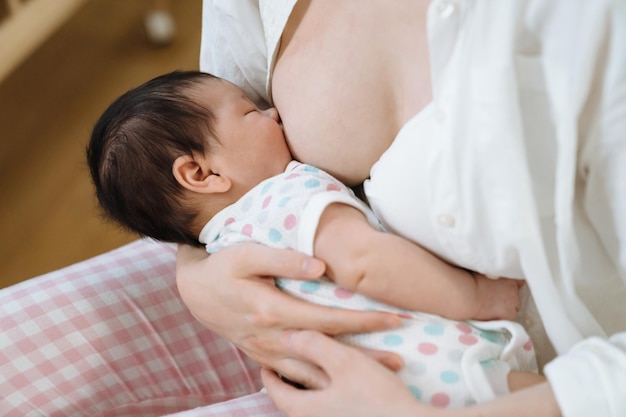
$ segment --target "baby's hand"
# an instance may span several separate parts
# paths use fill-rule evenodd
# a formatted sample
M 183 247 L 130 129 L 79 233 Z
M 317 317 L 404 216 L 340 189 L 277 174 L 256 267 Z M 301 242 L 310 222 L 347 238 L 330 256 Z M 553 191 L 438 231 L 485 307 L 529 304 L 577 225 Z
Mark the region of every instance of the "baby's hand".
M 524 280 L 518 280 L 505 278 L 491 279 L 477 273 L 473 273 L 475 277 L 477 286 L 477 302 L 478 306 L 477 315 L 472 319 L 479 320 L 496 320 L 500 319 L 509 320 L 516 320 L 521 306 L 519 291 L 524 284 Z

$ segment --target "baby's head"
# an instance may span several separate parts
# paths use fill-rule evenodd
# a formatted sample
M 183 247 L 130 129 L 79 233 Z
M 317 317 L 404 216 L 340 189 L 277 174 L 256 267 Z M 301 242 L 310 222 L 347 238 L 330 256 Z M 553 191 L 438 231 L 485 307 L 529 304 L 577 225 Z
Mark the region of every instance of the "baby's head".
M 275 110 L 259 111 L 235 85 L 205 73 L 190 71 L 165 74 L 127 92 L 114 101 L 95 124 L 87 150 L 87 159 L 99 204 L 108 217 L 125 227 L 141 235 L 165 241 L 198 245 L 198 233 L 205 222 L 220 209 L 233 202 L 258 182 L 281 171 L 291 159 Z

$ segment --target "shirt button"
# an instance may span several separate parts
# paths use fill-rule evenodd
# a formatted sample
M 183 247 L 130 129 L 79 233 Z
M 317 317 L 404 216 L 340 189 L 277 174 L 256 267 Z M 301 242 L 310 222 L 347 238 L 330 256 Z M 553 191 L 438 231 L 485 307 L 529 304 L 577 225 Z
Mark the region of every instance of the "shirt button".
M 450 228 L 454 227 L 456 222 L 455 218 L 451 214 L 443 213 L 439 215 L 437 219 L 440 225 Z
M 442 18 L 446 18 L 453 14 L 455 10 L 455 4 L 454 4 L 449 0 L 442 0 L 437 3 L 436 9 L 439 14 Z

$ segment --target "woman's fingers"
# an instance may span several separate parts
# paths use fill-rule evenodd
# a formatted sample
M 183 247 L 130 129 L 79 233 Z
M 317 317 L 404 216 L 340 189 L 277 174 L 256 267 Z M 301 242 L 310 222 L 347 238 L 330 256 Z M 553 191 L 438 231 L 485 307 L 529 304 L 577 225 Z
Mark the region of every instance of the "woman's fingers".
M 350 367 L 350 357 L 357 349 L 342 344 L 318 332 L 317 331 L 297 331 L 285 332 L 282 339 L 289 350 L 299 357 L 317 365 L 332 378 L 332 376 L 329 372 L 335 372 L 345 366 Z
M 295 354 L 290 357 L 285 357 L 277 361 L 273 367 L 275 369 L 280 370 L 279 373 L 288 380 L 295 382 L 307 388 L 318 389 L 326 387 L 330 381 L 328 375 L 321 369 L 307 360 L 297 358 Z M 391 352 L 362 348 L 355 348 L 381 364 L 390 370 L 395 372 L 399 370 L 403 367 L 404 363 L 401 357 L 395 353 Z
M 276 369 L 280 369 L 279 374 L 285 379 L 292 383 L 296 383 L 309 389 L 318 389 L 326 387 L 330 381 L 326 373 L 317 366 L 308 362 L 292 358 L 283 358 L 277 362 Z
M 359 333 L 383 330 L 399 326 L 402 320 L 399 316 L 389 313 L 366 311 L 351 311 L 316 305 L 292 297 L 272 288 L 277 298 L 274 302 L 264 303 L 255 314 L 248 314 L 249 335 L 237 345 L 255 360 L 306 386 L 318 386 L 323 383 L 323 378 L 316 372 L 311 372 L 311 366 L 303 365 L 305 361 L 287 351 L 279 338 L 285 330 L 311 329 L 329 335 L 335 335 L 347 333 Z M 363 349 L 366 353 L 392 370 L 398 370 L 403 364 L 401 358 L 393 353 Z M 285 363 L 292 363 L 291 368 L 286 368 Z M 294 362 L 283 361 L 283 359 L 294 359 Z M 313 381 L 307 381 L 307 377 Z
M 237 246 L 239 258 L 248 260 L 245 262 L 237 262 L 233 264 L 233 275 L 241 277 L 252 276 L 287 277 L 293 279 L 313 279 L 321 277 L 325 270 L 325 264 L 321 261 L 317 259 L 296 251 L 287 251 L 283 249 L 277 249 L 257 244 L 245 244 Z M 224 250 L 232 249 L 232 247 L 223 249 Z
M 264 387 L 268 390 L 272 399 L 279 407 L 283 411 L 290 417 L 295 416 L 294 407 L 299 403 L 302 408 L 307 405 L 303 402 L 300 397 L 307 396 L 307 392 L 294 387 L 290 384 L 286 383 L 273 371 L 266 368 L 261 369 L 261 376 Z
M 267 308 L 267 322 L 276 321 L 278 317 L 283 318 L 283 329 L 303 329 L 316 330 L 325 334 L 334 335 L 349 333 L 359 333 L 376 331 L 398 327 L 402 324 L 402 318 L 395 314 L 385 312 L 348 310 L 322 306 L 298 299 L 284 293 L 284 301 Z
M 439 414 L 429 414 L 433 409 L 419 404 L 397 376 L 355 348 L 350 347 L 317 332 L 307 331 L 286 332 L 282 339 L 285 346 L 295 356 L 299 356 L 323 369 L 330 381 L 325 387 L 308 390 L 300 390 L 286 384 L 272 372 L 267 370 L 262 370 L 262 378 L 269 395 L 281 410 L 291 417 L 324 417 L 328 416 L 357 417 L 408 416 L 434 416 Z
M 358 348 L 359 350 L 386 367 L 390 370 L 395 372 L 403 368 L 404 362 L 401 356 L 395 353 L 387 351 L 378 350 L 362 348 Z

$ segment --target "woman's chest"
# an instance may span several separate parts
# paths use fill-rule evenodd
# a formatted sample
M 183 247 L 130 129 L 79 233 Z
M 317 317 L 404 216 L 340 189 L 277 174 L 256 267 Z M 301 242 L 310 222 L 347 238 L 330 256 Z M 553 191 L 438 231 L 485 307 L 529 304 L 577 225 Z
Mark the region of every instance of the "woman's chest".
M 425 32 L 418 29 L 425 20 L 425 7 L 418 7 L 422 2 L 402 1 L 403 7 L 390 8 L 379 2 L 336 4 L 300 1 L 295 7 L 284 33 L 272 80 L 273 101 L 281 114 L 288 141 L 295 158 L 323 168 L 349 184 L 358 183 L 366 178 L 372 165 L 390 144 L 402 125 L 428 103 L 431 97 Z

